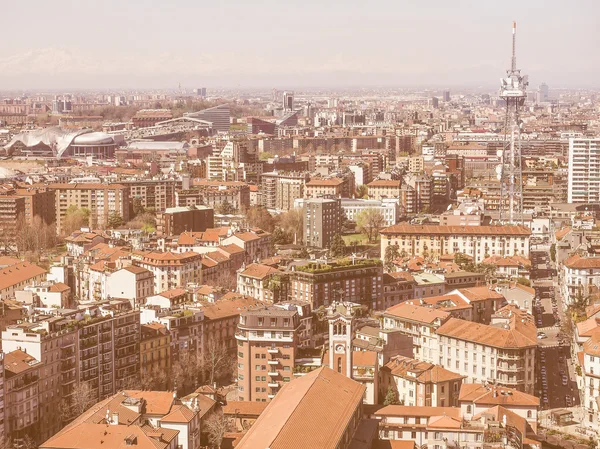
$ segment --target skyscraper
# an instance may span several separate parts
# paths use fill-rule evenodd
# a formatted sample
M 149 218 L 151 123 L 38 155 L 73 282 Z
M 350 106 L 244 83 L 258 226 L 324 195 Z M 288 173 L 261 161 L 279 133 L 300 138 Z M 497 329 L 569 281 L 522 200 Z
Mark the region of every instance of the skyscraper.
M 283 95 L 283 108 L 285 112 L 292 112 L 294 109 L 294 92 L 292 91 L 285 91 Z
M 568 180 L 568 203 L 577 203 L 600 202 L 600 138 L 570 138 L 569 143 Z
M 445 102 L 449 102 L 450 100 L 450 92 L 449 90 L 445 90 L 443 93 L 443 101 Z
M 549 89 L 547 84 L 546 83 L 542 83 L 539 87 L 537 92 L 536 95 L 536 103 L 543 103 L 548 101 L 549 99 Z

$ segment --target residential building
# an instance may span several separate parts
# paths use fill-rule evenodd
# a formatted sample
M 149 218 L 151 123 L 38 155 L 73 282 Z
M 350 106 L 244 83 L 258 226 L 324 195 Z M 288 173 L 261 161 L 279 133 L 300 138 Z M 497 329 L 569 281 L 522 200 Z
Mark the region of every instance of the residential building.
M 450 291 L 455 289 L 468 288 L 473 287 L 480 286 L 485 284 L 485 274 L 481 273 L 462 271 L 457 271 L 455 272 L 447 273 L 443 275 L 446 285 L 446 291 Z
M 159 236 L 165 236 L 178 235 L 184 232 L 203 232 L 210 228 L 214 228 L 214 209 L 204 206 L 194 205 L 196 206 L 178 207 L 167 208 L 163 213 L 157 214 L 156 230 Z
M 458 406 L 459 394 L 464 376 L 448 370 L 440 366 L 402 356 L 395 356 L 381 369 L 382 385 L 381 391 L 384 396 L 390 387 L 394 389 L 401 404 L 409 406 L 432 406 L 437 407 Z
M 460 389 L 458 400 L 462 415 L 465 419 L 469 420 L 492 407 L 501 406 L 525 419 L 534 431 L 537 431 L 538 419 L 538 411 L 540 404 L 540 399 L 533 395 L 511 388 L 491 385 L 475 384 L 463 384 Z
M 237 281 L 237 291 L 244 295 L 252 297 L 260 301 L 265 301 L 278 302 L 282 300 L 287 300 L 287 282 L 281 282 L 281 278 L 285 274 L 278 269 L 267 265 L 259 264 L 251 264 L 246 267 L 244 267 L 238 272 Z
M 17 188 L 14 194 L 25 199 L 25 211 L 24 216 L 28 224 L 32 224 L 34 217 L 38 216 L 45 225 L 52 225 L 56 220 L 55 196 L 54 191 L 40 186 L 35 185 L 27 188 Z
M 4 300 L 15 298 L 16 292 L 26 287 L 26 286 L 38 284 L 45 280 L 47 272 L 42 268 L 30 263 L 20 261 L 17 263 L 11 264 L 0 269 L 0 299 Z
M 305 192 L 305 198 L 313 198 L 311 199 L 328 197 L 333 198 L 350 198 L 353 191 L 350 187 L 350 183 L 347 176 L 344 178 L 314 178 L 306 183 Z
M 274 448 L 299 449 L 303 448 L 336 449 L 349 449 L 360 442 L 368 447 L 372 444 L 373 433 L 365 443 L 365 435 L 357 433 L 362 429 L 362 402 L 365 386 L 328 368 L 323 367 L 294 380 L 284 386 L 236 446 L 237 449 L 257 449 Z M 315 426 L 307 426 L 306 422 L 315 422 Z
M 369 198 L 372 200 L 395 199 L 399 198 L 401 196 L 402 180 L 376 180 L 371 182 L 367 185 Z
M 414 291 L 416 284 L 414 277 L 409 272 L 392 272 L 383 274 L 383 309 L 387 309 L 395 305 L 415 297 L 414 295 Z
M 532 231 L 523 226 L 471 226 L 467 227 L 455 226 L 406 225 L 400 224 L 381 230 L 381 258 L 385 257 L 385 248 L 390 245 L 397 244 L 402 252 L 412 255 L 439 257 L 443 255 L 460 253 L 472 257 L 475 263 L 480 263 L 487 257 L 491 255 L 509 256 L 518 255 L 529 258 L 529 239 Z
M 347 301 L 361 304 L 376 310 L 381 310 L 383 306 L 383 268 L 380 260 L 370 259 L 356 259 L 352 261 L 347 259 L 329 263 L 310 262 L 304 265 L 293 265 L 290 272 L 290 298 L 294 300 L 310 304 L 313 311 L 322 306 L 328 306 L 335 301 Z
M 596 203 L 600 201 L 600 172 L 598 166 L 600 162 L 600 138 L 590 138 L 578 137 L 569 139 L 568 170 L 568 203 Z
M 299 316 L 295 308 L 289 310 L 272 306 L 253 310 L 241 311 L 235 336 L 238 346 L 238 400 L 266 402 L 274 398 L 284 384 L 292 380 L 298 344 L 298 333 L 300 326 Z
M 341 207 L 341 203 L 339 199 L 333 199 L 315 198 L 304 201 L 304 241 L 307 246 L 324 249 L 329 247 L 335 235 L 339 235 L 342 227 L 342 217 L 343 211 Z
M 582 404 L 585 413 L 581 423 L 584 426 L 598 431 L 600 424 L 600 404 L 599 400 L 600 396 L 600 329 L 596 328 L 588 339 L 583 345 L 583 354 L 579 357 L 583 359 L 582 369 L 583 385 L 580 392 L 581 396 Z
M 439 341 L 436 332 L 450 317 L 449 313 L 438 309 L 405 303 L 401 303 L 386 310 L 383 314 L 382 328 L 387 330 L 399 332 L 404 335 L 411 337 L 413 341 L 413 358 L 431 363 L 438 363 L 440 355 Z
M 135 265 L 146 269 L 153 273 L 154 285 L 153 293 L 156 294 L 192 283 L 202 284 L 202 278 L 201 261 L 203 257 L 199 254 L 191 251 L 183 253 L 161 252 L 150 252 L 140 253 L 139 258 L 134 260 Z
M 160 214 L 168 208 L 176 207 L 175 196 L 177 188 L 181 186 L 181 182 L 174 179 L 162 179 L 160 180 L 145 180 L 123 181 L 122 184 L 128 187 L 129 203 L 132 215 L 135 208 L 140 207 L 147 209 L 152 209 Z M 158 151 L 152 151 L 154 154 Z M 159 142 L 151 142 L 154 143 L 161 143 Z
M 43 363 L 32 356 L 21 350 L 4 353 L 4 434 L 7 439 L 13 440 L 20 440 L 28 436 L 36 442 L 40 440 L 40 421 L 43 410 L 40 410 L 39 387 L 45 380 L 41 380 Z
M 562 265 L 562 278 L 563 282 L 560 284 L 562 296 L 567 305 L 571 304 L 578 295 L 588 296 L 597 293 L 600 288 L 600 257 L 585 257 L 575 253 L 573 256 L 567 258 Z
M 400 215 L 400 208 L 398 199 L 394 198 L 377 200 L 355 199 L 341 199 L 341 206 L 346 216 L 347 220 L 355 222 L 358 214 L 365 210 L 373 209 L 380 212 L 384 218 L 385 226 L 390 226 L 394 225 L 399 221 Z
M 535 371 L 535 355 L 537 344 L 536 335 L 537 331 L 532 316 L 513 305 L 508 305 L 496 312 L 493 317 L 491 325 L 478 324 L 455 318 L 451 318 L 437 329 L 439 348 L 439 364 L 466 377 L 465 383 L 486 383 L 513 388 L 533 395 L 536 380 Z
M 281 172 L 275 171 L 274 172 L 264 173 L 261 176 L 262 205 L 270 209 L 275 209 L 285 211 L 292 209 L 296 198 L 303 198 L 306 184 L 309 179 L 308 173 Z
M 260 229 L 256 228 L 247 231 L 235 233 L 224 238 L 221 243 L 224 247 L 233 244 L 245 251 L 245 262 L 248 263 L 258 262 L 267 258 L 271 255 L 271 234 Z
M 161 323 L 149 323 L 141 325 L 140 352 L 140 360 L 141 378 L 150 377 L 154 374 L 161 373 L 166 374 L 170 372 L 171 364 L 171 334 L 165 325 Z
M 22 197 L 14 195 L 0 194 L 0 229 L 2 229 L 2 233 L 3 239 L 2 246 L 5 251 L 18 244 L 18 240 L 17 236 L 19 232 L 19 226 L 26 223 L 25 212 L 25 199 Z
M 88 184 L 49 184 L 47 188 L 55 193 L 55 205 L 57 225 L 57 232 L 60 234 L 64 232 L 64 221 L 69 207 L 84 208 L 90 210 L 89 225 L 92 229 L 107 227 L 109 216 L 114 213 L 120 216 L 124 222 L 129 221 L 129 202 L 128 187 L 121 184 Z
M 503 256 L 495 255 L 484 259 L 482 263 L 496 266 L 497 267 L 495 275 L 499 278 L 512 279 L 521 278 L 529 279 L 531 267 L 531 262 L 528 258 L 520 256 Z
M 423 272 L 421 273 L 413 273 L 412 275 L 416 284 L 414 287 L 414 298 L 426 298 L 432 296 L 437 296 L 444 293 L 446 286 L 444 278 L 432 273 Z

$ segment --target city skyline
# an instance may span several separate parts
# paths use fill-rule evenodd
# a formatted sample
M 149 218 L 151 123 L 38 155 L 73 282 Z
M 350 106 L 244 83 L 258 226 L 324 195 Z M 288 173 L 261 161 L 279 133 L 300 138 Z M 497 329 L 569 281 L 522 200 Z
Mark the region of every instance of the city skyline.
M 359 2 L 347 2 L 342 6 L 306 2 L 301 5 L 282 5 L 268 0 L 260 4 L 227 6 L 207 4 L 200 7 L 188 1 L 180 1 L 174 6 L 143 9 L 138 1 L 121 4 L 114 1 L 104 2 L 101 10 L 69 1 L 55 3 L 33 2 L 35 14 L 31 14 L 32 5 L 10 4 L 5 12 L 12 17 L 27 17 L 28 33 L 19 31 L 22 22 L 12 21 L 5 24 L 7 35 L 20 35 L 18 39 L 0 50 L 0 85 L 3 89 L 118 88 L 163 88 L 176 86 L 255 87 L 281 86 L 306 87 L 394 86 L 409 87 L 431 86 L 450 87 L 475 86 L 494 88 L 510 63 L 510 26 L 515 19 L 519 27 L 517 60 L 519 68 L 529 75 L 533 86 L 544 81 L 555 87 L 597 87 L 593 73 L 600 69 L 600 60 L 594 52 L 593 44 L 600 36 L 592 21 L 600 7 L 592 1 L 578 2 L 577 14 L 564 14 L 564 4 L 557 2 L 530 2 L 527 9 L 519 8 L 518 2 L 507 2 L 499 10 L 496 5 L 467 1 L 449 5 L 441 1 L 426 5 L 399 6 L 387 0 L 368 7 Z M 65 11 L 69 13 L 69 21 L 63 19 Z

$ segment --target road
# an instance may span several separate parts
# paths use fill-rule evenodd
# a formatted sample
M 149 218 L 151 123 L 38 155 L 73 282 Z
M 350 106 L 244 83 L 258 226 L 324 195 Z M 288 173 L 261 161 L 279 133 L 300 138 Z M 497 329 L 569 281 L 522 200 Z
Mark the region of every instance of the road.
M 579 396 L 576 385 L 576 377 L 574 366 L 571 362 L 569 342 L 561 339 L 560 324 L 565 317 L 557 279 L 548 277 L 552 270 L 545 270 L 541 271 L 532 270 L 531 276 L 539 306 L 534 307 L 534 315 L 539 332 L 543 332 L 548 338 L 538 339 L 537 373 L 538 373 L 537 391 L 544 409 L 552 409 L 578 405 L 579 401 Z M 537 247 L 531 253 L 532 267 L 544 264 L 551 268 L 548 249 Z M 566 385 L 563 385 L 563 376 L 567 377 Z M 547 401 L 543 401 L 545 396 Z

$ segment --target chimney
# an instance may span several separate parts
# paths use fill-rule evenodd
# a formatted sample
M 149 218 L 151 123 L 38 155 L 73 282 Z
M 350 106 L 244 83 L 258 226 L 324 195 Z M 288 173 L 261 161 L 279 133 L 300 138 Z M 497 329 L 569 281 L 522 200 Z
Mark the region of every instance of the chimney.
M 113 412 L 112 415 L 112 419 L 111 424 L 114 425 L 118 425 L 119 423 L 119 414 L 117 412 Z

